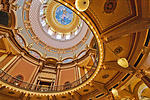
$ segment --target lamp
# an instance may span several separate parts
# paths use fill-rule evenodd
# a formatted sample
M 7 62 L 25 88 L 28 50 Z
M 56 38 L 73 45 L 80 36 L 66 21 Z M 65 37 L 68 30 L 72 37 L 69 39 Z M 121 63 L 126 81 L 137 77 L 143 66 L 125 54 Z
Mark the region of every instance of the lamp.
M 117 60 L 118 65 L 119 65 L 124 68 L 127 68 L 129 66 L 128 62 L 126 58 L 121 58 Z
M 78 11 L 82 11 L 82 12 L 88 9 L 89 5 L 89 0 L 76 0 L 75 2 L 75 6 Z
M 118 91 L 118 90 L 114 88 L 113 87 L 111 91 L 114 97 L 118 97 L 119 96 Z
M 105 46 L 107 46 L 110 51 L 118 58 L 117 63 L 119 65 L 124 68 L 126 68 L 130 65 L 129 64 L 126 58 L 122 58 L 115 54 L 113 50 L 107 45 L 106 44 L 104 40 L 103 39 L 103 44 L 104 42 Z

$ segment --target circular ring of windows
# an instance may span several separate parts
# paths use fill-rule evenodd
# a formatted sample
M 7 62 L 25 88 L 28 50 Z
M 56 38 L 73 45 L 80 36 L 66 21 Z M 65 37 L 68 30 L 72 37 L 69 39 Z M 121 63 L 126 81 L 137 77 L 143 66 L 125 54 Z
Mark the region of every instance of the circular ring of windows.
M 41 5 L 39 15 L 40 16 L 39 19 L 41 26 L 45 33 L 49 35 L 47 36 L 49 36 L 53 39 L 57 40 L 62 41 L 70 40 L 74 38 L 78 35 L 78 32 L 79 34 L 81 30 L 83 25 L 83 22 L 80 18 L 79 23 L 76 28 L 72 31 L 68 33 L 61 33 L 56 31 L 58 30 L 55 30 L 50 26 L 48 24 L 46 17 L 45 18 L 46 7 L 48 0 L 43 0 L 43 4 L 42 2 Z M 67 10 L 69 11 L 71 10 L 68 10 L 70 8 L 68 8 L 64 6 L 63 10 L 65 8 L 66 8 L 65 12 L 66 14 Z M 62 14 L 61 17 L 62 15 L 64 19 L 65 14 L 64 17 Z M 60 6 L 57 7 L 60 8 Z M 70 17 L 65 17 L 68 18 Z M 65 23 L 64 26 L 65 28 Z M 68 21 L 67 19 L 66 21 Z

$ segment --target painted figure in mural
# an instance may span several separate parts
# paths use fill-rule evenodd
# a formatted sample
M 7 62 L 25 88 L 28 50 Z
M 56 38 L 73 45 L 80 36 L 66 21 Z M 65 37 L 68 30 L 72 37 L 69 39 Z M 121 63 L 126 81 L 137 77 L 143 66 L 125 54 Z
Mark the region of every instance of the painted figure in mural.
M 55 16 L 56 20 L 61 24 L 64 25 L 66 25 L 70 24 L 73 18 L 73 11 L 68 8 L 64 6 L 60 6 L 56 9 Z

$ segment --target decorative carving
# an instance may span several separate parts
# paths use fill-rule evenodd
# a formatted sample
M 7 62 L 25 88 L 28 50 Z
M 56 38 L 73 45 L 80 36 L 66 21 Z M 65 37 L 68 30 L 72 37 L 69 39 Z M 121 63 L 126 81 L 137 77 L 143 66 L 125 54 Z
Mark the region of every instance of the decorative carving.
M 64 88 L 66 89 L 70 89 L 71 87 L 71 83 L 68 81 L 64 83 Z
M 40 59 L 40 54 L 37 53 L 37 52 L 30 50 L 29 53 L 33 56 L 38 59 Z
M 118 54 L 122 52 L 123 48 L 119 46 L 120 47 L 117 47 L 114 51 L 115 54 Z
M 104 12 L 107 13 L 112 13 L 115 9 L 117 5 L 117 0 L 106 0 L 105 4 L 104 5 Z
M 27 44 L 29 45 L 26 47 L 31 49 L 33 45 L 33 43 L 29 43 L 31 44 Z
M 16 11 L 22 7 L 16 4 L 14 5 L 13 3 L 10 8 L 15 11 Z
M 16 94 L 12 91 L 9 91 L 11 92 L 7 92 L 10 94 Z
M 101 77 L 104 79 L 105 79 L 109 77 L 109 74 L 106 74 Z
M 84 89 L 83 92 L 88 92 L 90 90 L 88 89 Z
M 16 37 L 17 42 L 23 47 L 25 46 L 24 39 L 23 41 L 22 37 L 16 34 L 15 39 Z
M 62 96 L 61 98 L 66 98 L 66 96 Z

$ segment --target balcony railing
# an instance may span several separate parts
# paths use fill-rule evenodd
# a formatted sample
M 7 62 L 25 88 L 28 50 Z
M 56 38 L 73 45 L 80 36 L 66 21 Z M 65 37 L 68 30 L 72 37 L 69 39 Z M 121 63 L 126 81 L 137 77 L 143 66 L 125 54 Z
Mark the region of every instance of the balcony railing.
M 99 54 L 98 51 L 99 53 L 98 49 L 97 49 L 95 61 L 92 67 L 91 68 L 84 76 L 77 80 L 73 82 L 68 85 L 51 86 L 47 86 L 32 84 L 25 82 L 23 82 L 23 81 L 16 78 L 15 78 L 7 73 L 0 69 L 0 79 L 1 81 L 13 86 L 19 88 L 24 89 L 29 91 L 42 92 L 48 92 L 46 93 L 50 92 L 48 93 L 53 92 L 58 92 L 63 91 L 74 88 L 82 84 L 83 83 L 92 76 L 96 69 L 97 69 L 98 61 L 97 59 L 99 58 Z

